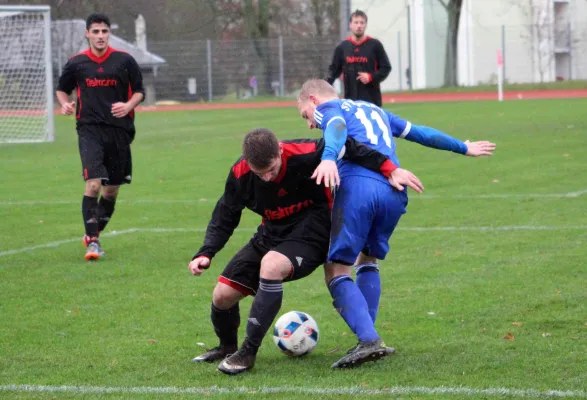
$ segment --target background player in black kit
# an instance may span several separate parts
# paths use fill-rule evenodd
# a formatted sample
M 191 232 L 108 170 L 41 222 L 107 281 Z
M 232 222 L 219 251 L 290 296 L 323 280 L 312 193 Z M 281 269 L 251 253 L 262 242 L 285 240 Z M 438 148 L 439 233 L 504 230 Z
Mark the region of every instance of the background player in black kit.
M 327 81 L 331 84 L 343 73 L 344 98 L 355 100 L 364 100 L 382 106 L 380 83 L 387 78 L 391 70 L 391 65 L 383 46 L 380 41 L 365 35 L 367 23 L 367 16 L 363 11 L 357 10 L 351 14 L 349 27 L 352 34 L 338 45 L 335 50 L 331 64 L 328 71 Z
M 224 194 L 217 203 L 206 231 L 204 243 L 188 266 L 193 275 L 199 275 L 210 266 L 210 261 L 226 244 L 240 221 L 242 211 L 245 207 L 262 216 L 262 222 L 254 236 L 229 262 L 220 276 L 213 293 L 211 320 L 221 345 L 195 358 L 193 362 L 211 362 L 223 360 L 217 369 L 231 375 L 246 371 L 254 366 L 257 351 L 266 333 L 280 309 L 283 295 L 283 282 L 300 279 L 310 274 L 325 261 L 329 244 L 332 197 L 329 189 L 312 179 L 314 171 L 319 164 L 324 146 L 324 140 L 303 139 L 279 142 L 276 136 L 268 129 L 255 129 L 244 136 L 243 155 L 231 169 L 226 182 Z M 398 168 L 384 155 L 349 138 L 344 148 L 345 158 L 390 177 L 390 183 L 399 188 L 414 176 L 409 171 Z M 248 295 L 255 295 L 249 315 L 246 331 L 247 337 L 238 351 L 237 335 L 240 322 L 239 301 Z
M 130 145 L 135 136 L 134 109 L 144 98 L 144 90 L 140 69 L 133 57 L 128 54 L 109 47 L 110 27 L 109 18 L 102 14 L 92 14 L 87 18 L 85 35 L 89 43 L 89 49 L 70 58 L 64 67 L 56 93 L 63 114 L 68 115 L 76 114 L 79 145 L 83 174 L 86 183 L 82 205 L 82 212 L 85 228 L 84 245 L 88 246 L 85 258 L 89 260 L 95 260 L 104 255 L 98 238 L 113 214 L 120 185 L 131 183 L 132 167 Z M 77 104 L 69 101 L 69 95 L 77 87 Z M 103 194 L 98 201 L 101 190 Z

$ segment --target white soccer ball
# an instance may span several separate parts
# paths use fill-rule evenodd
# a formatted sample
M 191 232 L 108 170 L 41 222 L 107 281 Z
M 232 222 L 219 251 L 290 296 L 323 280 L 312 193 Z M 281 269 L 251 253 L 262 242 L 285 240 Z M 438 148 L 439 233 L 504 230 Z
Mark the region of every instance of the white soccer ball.
M 291 311 L 282 315 L 275 324 L 273 338 L 276 345 L 282 352 L 289 356 L 302 356 L 308 354 L 316 347 L 319 337 L 319 329 L 314 319 L 309 315 L 303 312 L 297 311 Z

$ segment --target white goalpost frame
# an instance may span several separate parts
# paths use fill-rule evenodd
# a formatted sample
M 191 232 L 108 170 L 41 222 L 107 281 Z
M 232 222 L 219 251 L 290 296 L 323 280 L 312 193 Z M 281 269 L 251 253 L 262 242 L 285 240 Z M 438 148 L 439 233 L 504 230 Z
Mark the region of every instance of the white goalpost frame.
M 2 128 L 2 119 L 7 120 L 10 115 L 17 116 L 21 111 L 24 118 L 27 114 L 27 110 L 7 111 L 2 109 L 3 104 L 0 104 L 0 143 L 21 143 L 44 142 L 51 142 L 55 139 L 54 116 L 53 70 L 52 66 L 51 41 L 51 10 L 50 6 L 5 5 L 0 5 L 0 24 L 3 17 L 15 16 L 21 14 L 34 13 L 43 15 L 43 40 L 44 38 L 43 55 L 45 84 L 44 86 L 45 96 L 45 108 L 44 112 L 46 120 L 43 132 L 32 138 L 22 137 L 18 137 L 18 133 L 4 137 L 4 131 L 8 128 Z M 3 72 L 0 64 L 0 74 L 4 73 Z M 34 114 L 34 109 L 33 112 L 28 112 L 29 115 Z M 8 15 L 2 16 L 3 13 Z

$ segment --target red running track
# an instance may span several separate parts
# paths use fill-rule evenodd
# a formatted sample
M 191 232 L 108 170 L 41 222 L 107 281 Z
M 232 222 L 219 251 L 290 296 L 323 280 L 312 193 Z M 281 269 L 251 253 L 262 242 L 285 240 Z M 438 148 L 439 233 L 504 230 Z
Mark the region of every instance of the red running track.
M 489 100 L 497 100 L 497 92 L 489 92 L 429 93 L 416 93 L 404 92 L 406 93 L 386 94 L 382 97 L 384 103 L 446 102 Z M 215 103 L 213 104 L 204 103 L 171 105 L 167 106 L 141 106 L 137 107 L 137 112 L 164 111 L 201 110 L 236 109 L 255 109 L 264 108 L 295 107 L 296 101 L 271 101 L 268 102 Z M 587 98 L 587 89 L 567 89 L 565 90 L 543 90 L 521 91 L 512 91 L 504 92 L 504 100 L 545 99 Z M 11 111 L 0 111 L 0 117 L 15 116 L 24 116 L 43 115 L 44 112 L 39 110 L 31 110 Z M 57 109 L 56 114 L 61 113 Z

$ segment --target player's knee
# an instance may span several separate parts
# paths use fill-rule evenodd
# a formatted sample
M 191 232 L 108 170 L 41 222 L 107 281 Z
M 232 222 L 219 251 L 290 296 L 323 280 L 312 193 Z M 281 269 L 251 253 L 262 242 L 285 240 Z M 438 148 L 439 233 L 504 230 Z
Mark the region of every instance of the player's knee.
M 377 262 L 377 258 L 372 256 L 368 256 L 361 252 L 357 258 L 355 265 L 368 264 L 376 264 Z
M 235 289 L 223 283 L 218 282 L 213 292 L 213 297 L 212 301 L 215 307 L 222 310 L 226 310 L 231 308 L 239 302 L 239 301 L 246 296 Z
M 270 251 L 265 255 L 261 261 L 261 265 L 260 276 L 265 279 L 279 280 L 283 280 L 291 274 L 293 266 L 288 258 L 282 254 L 274 251 Z
M 101 182 L 98 180 L 92 179 L 94 180 L 90 180 L 86 181 L 85 186 L 85 195 L 88 196 L 93 197 L 97 197 L 99 194 L 101 186 Z
M 329 262 L 324 265 L 325 281 L 327 285 L 333 278 L 338 276 L 345 275 L 351 276 L 351 270 L 352 270 L 351 266 L 344 265 L 342 264 Z
M 110 200 L 114 200 L 117 198 L 119 191 L 119 186 L 105 186 L 102 192 L 102 196 Z

